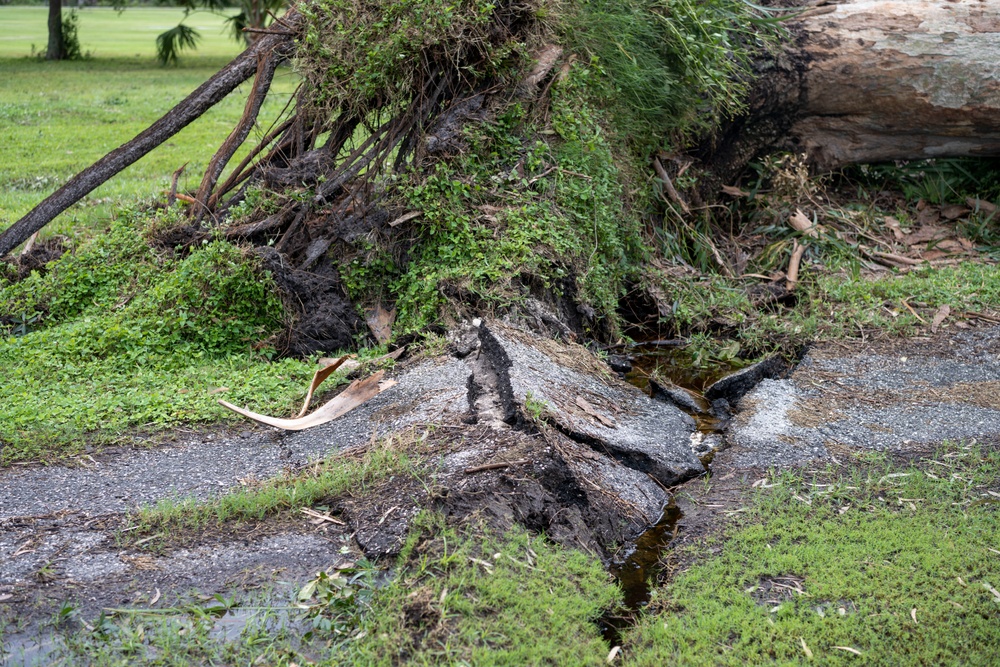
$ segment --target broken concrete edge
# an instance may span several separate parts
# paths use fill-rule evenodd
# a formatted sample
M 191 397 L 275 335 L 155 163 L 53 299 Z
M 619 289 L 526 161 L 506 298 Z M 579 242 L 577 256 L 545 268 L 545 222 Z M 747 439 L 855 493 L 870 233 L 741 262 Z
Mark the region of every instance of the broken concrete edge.
M 627 390 L 629 399 L 643 403 L 645 409 L 617 416 L 621 420 L 649 420 L 649 413 L 667 415 L 667 423 L 684 431 L 677 438 L 658 438 L 662 450 L 645 451 L 614 440 L 629 429 L 609 428 L 602 438 L 548 414 L 536 421 L 522 405 L 525 392 L 514 385 L 525 380 L 525 364 L 541 378 L 564 373 L 576 378 L 581 372 L 565 366 L 541 350 L 530 365 L 523 357 L 522 343 L 507 339 L 504 324 L 476 322 L 473 327 L 479 351 L 473 356 L 469 330 L 452 332 L 457 342 L 452 357 L 465 360 L 472 370 L 465 384 L 468 411 L 460 420 L 462 429 L 480 428 L 475 437 L 489 448 L 474 454 L 475 464 L 485 463 L 484 470 L 473 475 L 462 474 L 474 460 L 466 458 L 467 449 L 454 452 L 442 460 L 462 454 L 463 465 L 437 477 L 434 498 L 415 486 L 409 492 L 406 510 L 349 502 L 343 507 L 361 548 L 371 557 L 387 557 L 399 552 L 411 520 L 422 508 L 441 512 L 453 520 L 469 516 L 485 517 L 502 530 L 516 522 L 565 545 L 582 548 L 609 563 L 648 529 L 657 524 L 671 500 L 670 487 L 706 472 L 691 448 L 692 420 L 675 409 L 657 402 L 614 377 L 591 377 L 592 383 L 612 393 Z M 490 469 L 489 462 L 514 458 L 531 464 Z M 558 344 L 570 356 L 585 353 L 593 364 L 592 353 L 581 346 Z M 576 396 L 588 391 L 579 386 Z M 539 337 L 519 332 L 535 341 Z
M 788 374 L 794 368 L 793 364 L 788 363 L 781 354 L 775 354 L 722 378 L 705 389 L 704 396 L 707 400 L 713 403 L 720 399 L 724 399 L 731 405 L 736 405 L 740 399 L 765 379 L 778 379 Z M 805 349 L 794 352 L 795 361 L 801 360 Z

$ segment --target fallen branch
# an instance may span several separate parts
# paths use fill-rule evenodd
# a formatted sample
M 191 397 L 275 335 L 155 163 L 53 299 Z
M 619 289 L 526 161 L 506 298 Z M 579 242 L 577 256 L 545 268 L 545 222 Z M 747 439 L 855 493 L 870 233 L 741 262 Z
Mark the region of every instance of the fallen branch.
M 488 464 L 464 469 L 464 474 L 472 474 L 485 471 L 501 469 L 508 467 L 529 464 L 531 461 L 527 459 L 522 459 L 513 461 Z
M 317 525 L 327 522 L 342 526 L 347 524 L 346 523 L 328 514 L 317 511 L 307 507 L 301 507 L 300 511 L 313 519 L 310 523 Z
M 185 169 L 188 163 L 186 162 L 174 172 L 172 176 L 170 189 L 167 200 L 167 206 L 172 207 L 176 200 L 177 196 L 178 180 Z
M 988 322 L 1000 324 L 1000 317 L 988 315 L 980 312 L 966 310 L 961 315 L 966 318 L 973 318 Z
M 219 198 L 238 185 L 252 173 L 253 169 L 247 169 L 251 162 L 278 136 L 290 127 L 297 117 L 293 115 L 266 135 L 249 153 L 232 172 L 227 180 L 219 187 L 209 200 L 209 205 L 214 207 Z
M 134 138 L 108 154 L 75 176 L 0 235 L 0 258 L 5 256 L 64 211 L 111 178 L 140 159 L 188 125 L 221 100 L 257 71 L 258 57 L 270 55 L 279 59 L 288 56 L 294 41 L 290 35 L 269 35 L 261 38 L 152 125 Z M 297 26 L 301 23 L 301 15 L 294 9 L 285 14 L 285 20 Z
M 690 214 L 690 209 L 686 202 L 681 197 L 675 188 L 670 178 L 658 157 L 653 159 L 653 166 L 658 176 L 663 182 L 665 190 L 670 197 L 682 210 L 684 214 Z

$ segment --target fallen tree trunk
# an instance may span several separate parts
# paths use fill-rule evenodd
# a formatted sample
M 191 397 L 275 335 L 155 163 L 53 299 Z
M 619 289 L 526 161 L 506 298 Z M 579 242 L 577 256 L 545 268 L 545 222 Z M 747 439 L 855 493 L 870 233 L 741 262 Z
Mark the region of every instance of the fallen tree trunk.
M 838 4 L 811 8 L 788 23 L 792 38 L 778 56 L 761 64 L 761 76 L 752 95 L 748 114 L 730 124 L 711 146 L 703 149 L 708 168 L 724 182 L 736 177 L 749 160 L 777 149 L 803 154 L 818 172 L 853 164 L 943 157 L 1000 156 L 1000 79 L 996 75 L 1000 57 L 1000 4 L 975 0 L 932 1 L 928 0 L 847 0 Z
M 809 8 L 789 23 L 792 38 L 781 54 L 761 61 L 761 76 L 750 99 L 748 113 L 736 119 L 699 152 L 711 177 L 702 184 L 703 194 L 712 194 L 720 182 L 731 182 L 751 159 L 777 149 L 803 154 L 817 170 L 831 170 L 846 164 L 941 157 L 1000 155 L 1000 83 L 993 74 L 1000 59 L 1000 6 L 978 0 L 952 0 L 943 4 L 926 0 L 847 0 L 841 4 Z M 396 162 L 411 154 L 414 134 L 457 93 L 460 80 L 446 60 L 439 67 L 453 74 L 446 77 L 435 71 L 416 85 L 415 103 L 403 113 L 373 128 L 369 141 L 334 168 L 329 166 L 362 118 L 349 112 L 327 123 L 296 119 L 261 164 L 240 169 L 217 192 L 213 192 L 221 168 L 244 138 L 259 106 L 260 94 L 251 98 L 244 121 L 217 156 L 199 188 L 197 217 L 216 210 L 221 195 L 268 164 L 267 178 L 281 180 L 282 168 L 300 171 L 314 162 L 308 180 L 327 179 L 317 190 L 317 205 L 341 197 L 338 210 L 350 208 L 343 186 L 402 146 Z M 292 48 L 292 34 L 268 34 L 142 134 L 83 171 L 0 236 L 1 258 L 78 200 L 180 130 L 260 68 L 264 79 L 269 69 L 258 58 Z M 321 130 L 335 130 L 323 151 L 312 151 Z M 302 17 L 293 10 L 284 23 L 298 26 Z M 292 173 L 289 182 L 300 183 L 302 174 Z
M 195 120 L 258 71 L 259 59 L 281 59 L 290 54 L 294 35 L 290 34 L 269 34 L 259 40 L 144 131 L 75 176 L 0 235 L 0 259 L 6 255 L 68 208 L 105 182 L 141 158 Z M 292 25 L 299 24 L 300 15 L 294 10 L 285 15 L 282 22 Z

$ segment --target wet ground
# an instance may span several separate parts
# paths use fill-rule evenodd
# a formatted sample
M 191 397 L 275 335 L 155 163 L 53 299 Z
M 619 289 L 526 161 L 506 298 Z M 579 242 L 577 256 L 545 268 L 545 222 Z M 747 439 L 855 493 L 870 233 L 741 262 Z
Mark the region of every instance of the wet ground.
M 69 601 L 91 617 L 107 607 L 169 605 L 197 594 L 244 592 L 307 579 L 311 574 L 366 551 L 389 553 L 420 504 L 432 502 L 416 492 L 397 498 L 355 499 L 346 526 L 310 524 L 306 517 L 265 524 L 242 536 L 225 535 L 155 553 L 118 541 L 126 510 L 169 497 L 208 498 L 244 484 L 302 468 L 312 460 L 392 432 L 435 425 L 455 435 L 433 454 L 446 463 L 438 482 L 453 489 L 450 514 L 485 510 L 479 499 L 503 488 L 512 500 L 484 507 L 502 520 L 533 521 L 557 540 L 606 552 L 611 571 L 619 578 L 633 609 L 648 601 L 648 584 L 671 540 L 693 534 L 739 502 L 738 488 L 768 470 L 870 450 L 904 453 L 947 441 L 1000 442 L 1000 328 L 944 333 L 932 337 L 871 344 L 832 343 L 813 347 L 796 367 L 782 374 L 772 370 L 746 388 L 748 393 L 708 402 L 712 379 L 670 373 L 670 355 L 660 355 L 661 373 L 686 393 L 644 385 L 651 399 L 576 346 L 563 346 L 498 326 L 488 332 L 466 331 L 455 338 L 450 354 L 400 365 L 397 386 L 335 422 L 296 434 L 254 429 L 191 436 L 163 448 L 114 451 L 63 466 L 18 467 L 0 471 L 0 612 L 10 624 L 4 642 L 22 647 L 20 663 L 38 662 L 40 653 L 24 650 L 37 626 Z M 715 490 L 710 501 L 694 502 L 676 487 L 711 473 Z M 498 468 L 468 473 L 501 462 Z

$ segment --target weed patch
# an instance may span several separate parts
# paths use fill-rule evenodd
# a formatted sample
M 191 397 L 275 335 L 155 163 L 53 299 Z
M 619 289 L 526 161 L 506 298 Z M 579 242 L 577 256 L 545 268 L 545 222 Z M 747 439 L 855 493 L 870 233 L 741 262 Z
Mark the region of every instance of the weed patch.
M 314 464 L 303 474 L 275 478 L 249 488 L 229 493 L 209 501 L 167 499 L 152 507 L 143 508 L 130 517 L 130 529 L 138 529 L 138 534 L 175 534 L 180 531 L 199 531 L 214 524 L 218 526 L 228 522 L 241 523 L 259 521 L 279 513 L 330 501 L 348 494 L 362 494 L 375 484 L 395 475 L 414 477 L 418 475 L 417 467 L 408 450 L 409 441 L 404 438 L 388 438 L 359 456 L 336 456 L 326 461 Z
M 126 427 L 152 429 L 176 424 L 221 418 L 215 395 L 223 391 L 232 400 L 263 403 L 284 410 L 309 379 L 310 365 L 300 361 L 260 364 L 274 353 L 266 341 L 283 326 L 285 314 L 273 283 L 241 249 L 221 241 L 206 243 L 182 258 L 156 254 L 135 230 L 146 221 L 139 216 L 117 222 L 107 235 L 99 236 L 50 264 L 44 274 L 34 273 L 21 282 L 0 283 L 0 322 L 9 323 L 0 342 L 0 361 L 5 369 L 5 381 L 0 389 L 0 441 L 4 441 L 3 463 L 80 452 L 89 446 L 113 441 Z

